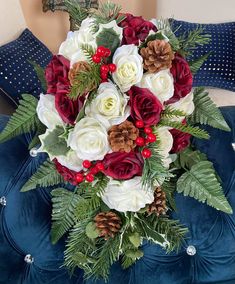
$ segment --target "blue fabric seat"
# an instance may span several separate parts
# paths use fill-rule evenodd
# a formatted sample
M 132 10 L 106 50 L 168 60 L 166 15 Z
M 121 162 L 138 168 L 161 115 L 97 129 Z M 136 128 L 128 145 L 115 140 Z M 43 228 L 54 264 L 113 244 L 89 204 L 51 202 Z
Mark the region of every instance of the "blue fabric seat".
M 41 189 L 25 193 L 20 193 L 20 189 L 25 181 L 45 158 L 44 154 L 32 159 L 27 149 L 30 135 L 20 137 L 0 145 L 0 198 L 4 196 L 0 210 L 0 284 L 64 284 L 77 283 L 95 284 L 92 280 L 83 281 L 82 271 L 77 270 L 71 278 L 65 268 L 61 267 L 63 260 L 64 241 L 62 240 L 56 245 L 52 245 L 50 241 L 50 216 L 51 212 L 50 193 L 49 189 Z M 211 283 L 218 284 L 235 284 L 235 215 L 227 215 L 192 199 L 181 195 L 176 195 L 176 201 L 178 210 L 173 217 L 178 219 L 189 228 L 188 238 L 178 252 L 166 255 L 160 246 L 144 243 L 143 248 L 145 255 L 134 265 L 125 271 L 121 269 L 120 264 L 116 263 L 111 269 L 109 284 L 152 284 L 156 283 L 167 284 L 207 284 Z M 197 147 L 207 154 L 209 158 L 214 164 L 221 178 L 224 190 L 235 212 L 235 152 L 231 144 L 235 142 L 235 107 L 225 107 L 221 110 L 233 131 L 229 133 L 208 128 L 212 137 L 211 141 L 194 140 Z M 0 119 L 0 130 L 4 125 L 8 118 L 3 116 Z M 105 282 L 101 280 L 96 282 L 100 284 Z M 25 256 L 30 254 L 29 261 Z

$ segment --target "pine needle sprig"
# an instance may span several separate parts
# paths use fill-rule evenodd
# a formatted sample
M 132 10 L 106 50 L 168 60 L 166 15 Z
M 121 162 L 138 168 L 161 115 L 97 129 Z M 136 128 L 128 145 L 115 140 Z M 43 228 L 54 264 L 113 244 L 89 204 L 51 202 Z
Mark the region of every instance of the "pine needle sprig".
M 98 11 L 94 13 L 93 17 L 95 18 L 95 22 L 97 27 L 100 24 L 105 24 L 117 19 L 118 19 L 118 22 L 122 21 L 125 17 L 120 18 L 119 15 L 121 11 L 122 8 L 121 5 L 116 4 L 109 1 L 107 2 L 100 3 Z
M 95 49 L 90 45 L 86 44 L 82 44 L 81 47 L 82 50 L 84 54 L 88 60 L 89 63 L 95 65 L 95 64 L 92 59 L 92 57 L 95 53 Z
M 142 176 L 142 184 L 144 188 L 150 188 L 155 189 L 156 185 L 159 184 L 166 179 L 168 179 L 171 175 L 167 169 L 164 166 L 162 162 L 162 158 L 160 154 L 159 153 L 159 145 L 160 141 L 158 139 L 158 142 L 153 143 L 148 146 L 148 147 L 152 153 L 152 156 L 149 158 L 144 160 L 144 164 Z
M 100 74 L 100 65 L 96 64 L 97 65 L 92 64 L 89 66 L 91 66 L 90 70 L 86 71 L 82 71 L 80 72 L 76 75 L 74 80 L 76 83 L 72 86 L 68 95 L 72 100 L 76 100 L 78 97 L 83 95 L 92 90 L 97 89 L 101 81 Z
M 90 12 L 90 8 L 88 4 L 85 8 L 81 6 L 78 2 L 79 1 L 71 0 L 65 0 L 64 3 L 70 16 L 75 24 L 77 28 L 81 25 L 82 21 L 86 19 L 89 16 Z
M 173 121 L 165 119 L 160 121 L 159 125 L 164 126 L 172 127 L 173 128 L 189 134 L 200 139 L 209 139 L 210 137 L 207 131 L 196 126 L 192 126 L 187 124 L 187 125 L 182 124 L 181 122 Z
M 211 39 L 211 37 L 209 34 L 205 34 L 204 31 L 204 30 L 200 25 L 194 30 L 189 32 L 185 32 L 182 36 L 178 37 L 180 47 L 179 52 L 179 53 L 185 57 L 187 57 L 191 55 L 198 46 L 201 46 L 209 43 Z

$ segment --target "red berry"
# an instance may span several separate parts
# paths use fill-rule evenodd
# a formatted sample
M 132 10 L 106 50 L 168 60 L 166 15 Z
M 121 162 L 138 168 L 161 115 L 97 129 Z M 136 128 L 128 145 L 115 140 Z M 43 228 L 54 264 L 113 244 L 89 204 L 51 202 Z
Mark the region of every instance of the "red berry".
M 148 157 L 149 159 L 152 155 L 152 152 L 148 149 L 146 148 L 142 150 L 142 156 L 147 159 Z
M 155 142 L 156 140 L 156 135 L 155 135 L 152 133 L 150 133 L 147 137 L 147 141 L 151 143 Z
M 83 182 L 84 178 L 83 174 L 79 173 L 75 175 L 77 176 L 75 177 L 77 182 L 78 183 L 79 183 Z
M 96 51 L 97 55 L 101 57 L 104 57 L 106 53 L 106 48 L 103 46 L 99 46 Z
M 109 64 L 109 70 L 112 74 L 113 73 L 116 71 L 117 67 L 115 64 Z
M 147 135 L 151 133 L 152 133 L 152 128 L 150 127 L 146 127 L 145 126 L 144 131 Z
M 142 137 L 137 137 L 137 139 L 135 141 L 136 145 L 141 147 L 145 145 L 145 139 Z
M 108 73 L 109 71 L 109 65 L 102 65 L 100 68 L 100 72 L 103 73 Z
M 92 168 L 89 173 L 92 173 L 90 174 L 96 175 L 99 171 L 96 166 Z
M 84 160 L 82 164 L 84 168 L 88 168 L 87 169 L 91 167 L 91 162 L 87 160 Z
M 111 50 L 108 48 L 106 48 L 104 57 L 109 57 L 111 54 Z
M 96 165 L 96 167 L 99 171 L 103 171 L 105 168 L 103 163 L 102 162 L 98 162 Z
M 100 76 L 102 80 L 103 79 L 107 79 L 108 75 L 109 74 L 105 72 L 101 72 Z
M 108 82 L 107 78 L 103 79 L 100 81 L 103 83 Z
M 89 182 L 93 182 L 94 180 L 94 175 L 91 173 L 90 173 L 86 175 L 86 181 Z
M 138 120 L 138 122 L 137 120 L 135 124 L 137 128 L 143 128 L 144 126 L 144 122 L 142 120 Z
M 97 64 L 101 62 L 101 57 L 99 55 L 95 54 L 92 56 L 92 60 L 94 63 L 98 63 Z

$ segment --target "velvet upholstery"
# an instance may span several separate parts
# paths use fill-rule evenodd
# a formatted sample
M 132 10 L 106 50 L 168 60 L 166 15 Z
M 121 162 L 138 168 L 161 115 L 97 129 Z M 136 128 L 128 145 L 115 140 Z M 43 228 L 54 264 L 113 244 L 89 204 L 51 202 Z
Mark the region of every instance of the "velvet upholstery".
M 25 193 L 20 193 L 20 188 L 24 182 L 45 158 L 42 154 L 35 158 L 30 157 L 27 148 L 31 135 L 26 135 L 0 145 L 0 196 L 6 196 L 6 205 L 0 206 L 0 284 L 64 284 L 77 283 L 95 284 L 93 280 L 83 281 L 81 271 L 77 270 L 71 279 L 66 269 L 62 268 L 63 258 L 64 241 L 62 240 L 56 245 L 50 244 L 50 219 L 51 209 L 49 189 L 40 189 Z M 128 270 L 123 271 L 118 263 L 112 266 L 109 284 L 153 284 L 157 283 L 166 284 L 207 284 L 211 283 L 218 284 L 235 284 L 235 214 L 227 215 L 192 199 L 176 194 L 176 201 L 178 210 L 173 217 L 178 219 L 189 228 L 188 237 L 179 251 L 168 255 L 158 246 L 147 243 L 143 243 L 144 257 Z M 212 137 L 211 141 L 194 140 L 195 144 L 205 153 L 214 164 L 221 178 L 224 190 L 234 210 L 235 210 L 235 152 L 231 144 L 235 142 L 235 107 L 225 107 L 221 110 L 233 131 L 229 133 L 208 128 Z M 188 245 L 193 245 L 198 252 L 192 256 L 187 254 Z M 31 254 L 34 259 L 33 263 L 26 263 L 24 259 L 26 254 Z M 8 118 L 3 116 L 0 119 L 1 129 Z M 95 283 L 101 284 L 105 282 L 101 280 Z

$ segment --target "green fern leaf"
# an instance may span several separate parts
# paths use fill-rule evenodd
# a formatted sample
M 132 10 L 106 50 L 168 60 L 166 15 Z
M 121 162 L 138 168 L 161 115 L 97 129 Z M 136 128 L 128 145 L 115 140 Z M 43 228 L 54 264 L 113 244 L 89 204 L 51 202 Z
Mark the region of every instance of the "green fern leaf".
M 206 125 L 206 124 L 219 129 L 226 131 L 231 131 L 231 130 L 223 117 L 222 113 L 220 111 L 209 97 L 207 92 L 205 92 L 204 88 L 196 88 L 194 91 L 194 98 L 195 110 L 191 116 L 190 117 L 190 122 L 194 124 L 198 123 Z
M 205 202 L 210 206 L 227 213 L 232 214 L 232 209 L 224 195 L 223 191 L 220 184 L 217 179 L 212 163 L 208 161 L 202 161 L 194 165 L 193 165 L 191 169 L 183 174 L 179 179 L 177 183 L 177 191 L 184 194 L 185 196 L 189 196 L 194 198 L 201 202 Z
M 193 61 L 189 62 L 190 68 L 191 71 L 194 76 L 199 70 L 203 64 L 208 58 L 211 54 L 213 52 L 208 52 L 208 53 Z
M 46 160 L 39 168 L 24 185 L 21 190 L 21 192 L 24 192 L 35 189 L 39 186 L 44 187 L 53 186 L 61 183 L 65 181 L 63 179 L 62 177 L 57 171 L 55 166 L 53 162 Z
M 29 62 L 33 67 L 36 73 L 38 78 L 41 83 L 42 87 L 42 88 L 45 92 L 47 89 L 47 82 L 45 76 L 45 70 L 40 65 L 33 61 L 29 60 Z
M 38 126 L 40 122 L 37 116 L 36 109 L 38 101 L 34 96 L 28 94 L 24 94 L 19 102 L 19 105 L 17 109 L 13 115 L 12 115 L 3 131 L 0 134 L 0 143 L 2 143 L 15 137 L 24 133 L 27 133 L 31 131 L 36 131 Z
M 168 120 L 163 119 L 160 123 L 163 126 L 168 126 L 186 133 L 192 134 L 191 135 L 200 139 L 209 139 L 210 137 L 208 133 L 205 130 L 201 129 L 198 127 L 197 126 L 185 125 L 179 122 Z
M 59 189 L 55 189 L 51 192 L 52 196 L 52 202 L 53 206 L 52 213 L 52 220 L 51 239 L 53 244 L 57 243 L 60 238 L 67 232 L 68 232 L 70 228 L 74 225 L 74 212 L 76 207 L 80 200 L 79 195 L 62 188 L 57 188 Z
M 39 123 L 37 129 L 37 130 L 28 147 L 29 150 L 39 145 L 40 145 L 41 142 L 38 136 L 46 132 L 46 126 L 41 123 Z

